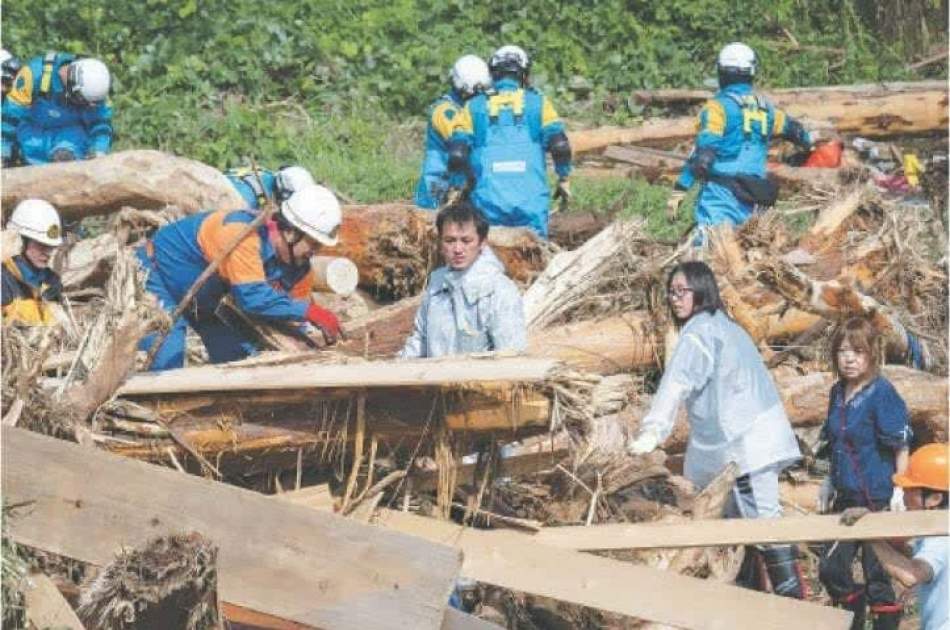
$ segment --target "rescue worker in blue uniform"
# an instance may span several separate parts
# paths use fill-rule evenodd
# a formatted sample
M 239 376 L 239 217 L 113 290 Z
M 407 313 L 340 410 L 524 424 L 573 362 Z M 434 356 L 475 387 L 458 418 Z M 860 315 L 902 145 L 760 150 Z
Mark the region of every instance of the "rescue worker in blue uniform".
M 67 53 L 50 52 L 43 56 L 35 57 L 20 69 L 13 82 L 13 86 L 2 102 L 2 156 L 4 164 L 22 163 L 30 165 L 90 158 L 109 153 L 113 139 L 112 109 L 107 101 L 111 80 L 110 74 L 104 63 L 98 59 L 77 57 Z
M 22 240 L 22 253 L 4 259 L 2 267 L 2 287 L 0 293 L 4 325 L 41 326 L 50 326 L 58 323 L 57 306 L 61 299 L 62 285 L 60 278 L 49 266 L 53 253 L 62 243 L 62 229 L 59 214 L 50 203 L 39 199 L 25 199 L 18 204 L 11 215 L 7 228 L 16 231 Z
M 437 99 L 430 107 L 425 144 L 425 151 L 421 175 L 415 191 L 415 204 L 421 208 L 436 209 L 444 204 L 449 190 L 448 165 L 448 145 L 457 122 L 457 115 L 466 102 L 475 95 L 491 88 L 492 83 L 488 67 L 484 60 L 475 55 L 466 55 L 459 58 L 453 66 L 450 74 L 451 90 Z
M 777 189 L 766 177 L 767 154 L 770 142 L 774 136 L 781 136 L 802 147 L 811 148 L 814 139 L 800 123 L 753 91 L 752 84 L 756 69 L 756 59 L 753 50 L 743 43 L 735 42 L 724 47 L 719 54 L 717 65 L 720 89 L 704 106 L 699 115 L 697 135 L 693 152 L 679 175 L 670 204 L 678 205 L 685 193 L 698 179 L 702 186 L 696 205 L 695 218 L 700 228 L 727 223 L 739 226 L 748 219 L 756 206 L 766 207 L 774 203 Z
M 312 303 L 309 298 L 315 279 L 309 259 L 321 246 L 335 246 L 341 219 L 340 205 L 333 193 L 321 186 L 313 185 L 296 192 L 281 204 L 276 217 L 249 234 L 223 259 L 218 269 L 196 294 L 183 316 L 176 321 L 155 357 L 151 370 L 162 370 L 183 366 L 186 328 L 189 324 L 199 334 L 213 363 L 237 360 L 255 353 L 256 349 L 249 337 L 218 319 L 214 312 L 223 296 L 230 294 L 237 308 L 254 318 L 316 326 L 328 340 L 332 344 L 340 336 L 340 323 L 333 313 Z M 199 276 L 256 217 L 255 211 L 240 210 L 207 212 L 193 215 L 160 228 L 146 245 L 136 252 L 139 262 L 148 272 L 146 287 L 169 313 L 173 312 Z M 144 339 L 143 349 L 150 348 L 155 341 L 154 336 Z
M 507 45 L 497 50 L 488 62 L 494 85 L 494 93 L 477 95 L 469 101 L 459 115 L 459 121 L 449 146 L 449 172 L 454 187 L 468 179 L 468 186 L 474 185 L 470 198 L 491 225 L 532 227 L 541 237 L 547 238 L 549 207 L 551 198 L 546 171 L 545 152 L 550 152 L 558 178 L 555 198 L 570 198 L 569 176 L 572 169 L 572 155 L 564 125 L 547 97 L 527 84 L 530 68 L 529 57 L 519 46 Z
M 276 171 L 258 169 L 256 173 L 252 168 L 235 168 L 227 170 L 224 174 L 246 202 L 249 209 L 261 209 L 267 200 L 272 200 L 279 204 L 285 202 L 295 191 L 317 184 L 308 170 L 300 166 L 284 166 Z
M 5 49 L 0 49 L 0 69 L 2 69 L 2 96 L 5 97 L 12 88 L 14 78 L 22 66 L 21 61 Z

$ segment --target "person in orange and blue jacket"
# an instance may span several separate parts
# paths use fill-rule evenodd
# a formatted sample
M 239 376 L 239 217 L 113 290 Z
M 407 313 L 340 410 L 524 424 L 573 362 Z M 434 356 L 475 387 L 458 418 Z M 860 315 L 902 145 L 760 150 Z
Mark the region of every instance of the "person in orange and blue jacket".
M 48 201 L 37 199 L 26 199 L 17 204 L 6 227 L 17 232 L 22 240 L 22 253 L 4 259 L 2 269 L 2 287 L 0 291 L 0 303 L 2 303 L 3 323 L 26 326 L 49 326 L 58 323 L 56 305 L 61 301 L 62 285 L 60 278 L 49 266 L 54 250 L 63 243 L 61 221 L 57 211 Z
M 111 83 L 109 71 L 101 60 L 90 58 L 81 58 L 68 53 L 50 52 L 45 55 L 33 58 L 18 71 L 10 91 L 3 100 L 0 126 L 2 138 L 2 157 L 4 166 L 19 163 L 31 165 L 91 158 L 109 153 L 113 139 L 112 109 L 107 100 Z
M 215 314 L 219 301 L 229 293 L 239 309 L 250 316 L 263 319 L 313 325 L 320 329 L 331 344 L 341 335 L 339 320 L 333 313 L 312 303 L 309 296 L 315 280 L 309 259 L 321 247 L 337 244 L 341 215 L 340 204 L 331 191 L 314 184 L 299 190 L 281 204 L 274 218 L 250 233 L 223 259 L 218 269 L 200 289 L 181 317 L 173 323 L 171 331 L 156 354 L 151 370 L 162 370 L 184 366 L 185 332 L 188 324 L 199 334 L 213 363 L 237 360 L 256 353 L 256 348 L 248 336 L 220 321 Z M 172 313 L 200 275 L 257 216 L 253 210 L 207 212 L 190 216 L 162 227 L 146 245 L 136 250 L 140 264 L 149 271 L 146 286 L 168 313 Z M 156 340 L 154 334 L 143 340 L 142 349 L 149 349 Z
M 677 179 L 670 202 L 671 206 L 680 204 L 687 191 L 698 181 L 702 184 L 695 210 L 695 219 L 700 228 L 727 223 L 740 226 L 747 220 L 757 205 L 765 207 L 773 204 L 777 189 L 765 176 L 769 145 L 773 137 L 781 136 L 802 147 L 810 148 L 818 137 L 811 134 L 797 121 L 753 91 L 752 83 L 757 69 L 755 53 L 750 47 L 740 42 L 727 44 L 719 53 L 717 66 L 720 90 L 704 106 L 699 115 L 698 130 L 694 149 Z
M 488 64 L 494 84 L 494 93 L 477 95 L 467 102 L 460 115 L 448 147 L 450 182 L 454 189 L 474 185 L 470 199 L 491 225 L 530 227 L 543 238 L 547 238 L 549 208 L 551 197 L 547 178 L 545 152 L 550 152 L 558 179 L 555 198 L 570 199 L 569 175 L 572 169 L 572 155 L 564 125 L 548 98 L 528 84 L 530 61 L 524 50 L 517 46 L 506 45 L 494 52 Z
M 448 144 L 458 121 L 457 115 L 466 102 L 474 96 L 491 88 L 492 83 L 487 64 L 477 56 L 469 54 L 461 57 L 454 64 L 450 74 L 451 90 L 437 99 L 430 107 L 425 144 L 425 151 L 421 175 L 415 191 L 415 205 L 428 209 L 437 209 L 445 203 L 449 191 L 448 156 Z

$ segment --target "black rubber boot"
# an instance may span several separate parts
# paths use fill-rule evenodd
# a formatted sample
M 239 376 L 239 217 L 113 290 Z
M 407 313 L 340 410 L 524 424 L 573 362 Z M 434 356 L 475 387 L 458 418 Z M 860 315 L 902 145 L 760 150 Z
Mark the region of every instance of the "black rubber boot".
M 762 591 L 767 590 L 764 581 L 761 551 L 756 547 L 750 545 L 745 547 L 745 551 L 742 564 L 736 578 L 736 585 L 745 588 L 753 590 Z
M 857 592 L 838 602 L 841 607 L 854 613 L 854 615 L 851 626 L 851 630 L 864 630 L 866 615 L 866 600 L 863 592 Z
M 798 559 L 796 547 L 789 545 L 767 547 L 762 551 L 773 592 L 781 596 L 799 599 L 805 599 L 807 595 L 807 588 Z
M 902 614 L 902 610 L 894 610 L 896 605 L 886 606 L 887 611 L 878 611 L 875 606 L 871 606 L 872 620 L 872 626 L 874 630 L 898 630 Z

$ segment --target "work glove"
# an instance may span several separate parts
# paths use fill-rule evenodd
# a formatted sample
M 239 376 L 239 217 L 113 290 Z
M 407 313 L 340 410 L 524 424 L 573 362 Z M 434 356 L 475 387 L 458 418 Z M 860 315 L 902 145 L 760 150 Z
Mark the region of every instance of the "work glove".
M 870 513 L 870 509 L 866 507 L 852 507 L 844 510 L 839 519 L 840 524 L 848 526 L 852 526 L 859 520 L 869 513 Z
M 679 212 L 679 209 L 686 195 L 686 191 L 674 189 L 667 201 L 667 215 L 671 218 L 676 218 Z
M 907 510 L 904 502 L 904 493 L 903 489 L 899 487 L 895 487 L 892 494 L 889 505 L 891 512 L 902 512 Z
M 307 321 L 317 327 L 321 330 L 328 344 L 333 345 L 342 334 L 340 323 L 337 317 L 330 311 L 314 304 L 310 304 L 307 309 L 306 316 Z
M 627 446 L 628 452 L 633 455 L 641 455 L 649 453 L 656 449 L 659 444 L 659 439 L 656 433 L 651 430 L 645 430 L 635 439 L 629 442 Z
M 835 493 L 830 477 L 825 477 L 820 487 L 816 504 L 817 511 L 821 514 L 828 513 L 831 508 Z
M 463 192 L 462 188 L 453 187 L 448 189 L 447 193 L 445 194 L 443 206 L 447 207 L 455 204 L 459 202 L 462 198 Z
M 555 200 L 559 200 L 558 211 L 565 211 L 572 197 L 572 194 L 569 180 L 566 178 L 560 178 L 558 181 L 553 197 Z
M 829 139 L 823 135 L 821 131 L 817 129 L 808 132 L 807 136 L 809 140 L 809 148 L 813 149 L 820 143 L 825 141 Z

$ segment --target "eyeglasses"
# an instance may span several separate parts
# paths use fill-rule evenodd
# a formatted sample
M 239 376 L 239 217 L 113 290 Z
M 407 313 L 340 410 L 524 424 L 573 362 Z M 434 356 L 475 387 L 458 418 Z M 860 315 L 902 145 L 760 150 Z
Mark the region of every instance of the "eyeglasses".
M 675 299 L 680 300 L 684 298 L 689 294 L 693 293 L 695 291 L 691 288 L 687 287 L 677 287 L 669 289 L 669 299 Z

